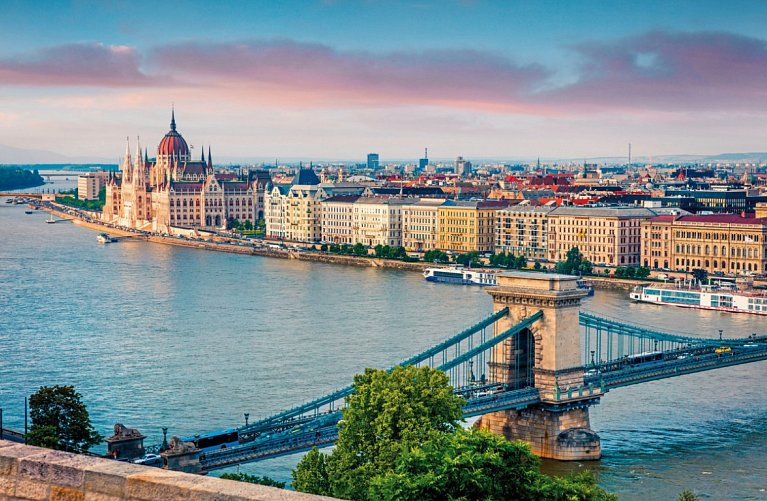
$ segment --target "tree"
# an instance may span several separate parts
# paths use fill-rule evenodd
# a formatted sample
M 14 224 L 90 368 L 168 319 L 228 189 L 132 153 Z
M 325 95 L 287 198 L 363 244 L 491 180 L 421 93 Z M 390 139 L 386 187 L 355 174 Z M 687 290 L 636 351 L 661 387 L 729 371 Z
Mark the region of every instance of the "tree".
M 355 255 L 362 256 L 367 255 L 367 249 L 362 243 L 358 242 L 353 247 L 353 251 Z
M 450 259 L 448 254 L 443 251 L 437 250 L 431 250 L 425 252 L 423 258 L 424 261 L 427 262 L 448 263 Z
M 516 269 L 524 269 L 527 265 L 527 260 L 525 256 L 521 255 L 517 257 L 514 260 L 513 268 Z
M 584 258 L 577 247 L 573 247 L 567 252 L 565 261 L 558 261 L 556 264 L 555 269 L 557 273 L 570 274 L 591 274 L 593 267 L 592 263 Z
M 80 395 L 73 386 L 42 387 L 30 397 L 29 404 L 30 415 L 32 422 L 27 437 L 27 444 L 67 451 L 82 451 L 87 452 L 89 448 L 100 443 L 104 438 L 92 427 L 86 406 L 82 403 Z
M 708 272 L 704 269 L 700 268 L 696 268 L 692 270 L 692 275 L 699 283 L 703 283 L 707 280 L 708 276 Z
M 700 498 L 691 491 L 689 490 L 685 490 L 678 496 L 677 501 L 699 501 Z
M 246 219 L 243 224 L 243 229 L 246 231 L 252 231 L 253 229 L 253 224 L 250 219 Z
M 422 445 L 404 452 L 397 462 L 395 470 L 371 480 L 370 499 L 391 501 L 411 501 L 473 500 L 498 501 L 510 499 L 521 500 L 609 500 L 616 499 L 598 487 L 593 476 L 554 478 L 541 474 L 539 470 L 540 460 L 532 454 L 528 445 L 522 442 L 510 442 L 503 437 L 480 430 L 474 429 L 469 431 L 459 430 L 449 434 L 435 435 Z
M 369 483 L 373 477 L 392 471 L 401 452 L 421 444 L 434 434 L 452 432 L 462 417 L 463 398 L 455 395 L 445 373 L 428 367 L 419 368 L 408 366 L 395 368 L 390 372 L 369 368 L 362 374 L 355 376 L 354 384 L 355 392 L 347 398 L 347 406 L 343 411 L 343 419 L 339 426 L 339 436 L 335 450 L 326 459 L 327 474 L 330 484 L 330 495 L 346 499 L 367 500 Z M 303 477 L 323 479 L 319 466 L 311 467 L 311 463 L 322 463 L 314 456 L 308 460 L 308 455 L 298 465 L 295 471 Z
M 320 247 L 321 252 L 327 252 L 328 250 L 328 245 L 326 244 L 322 244 Z
M 635 277 L 639 279 L 644 279 L 650 276 L 650 271 L 651 271 L 649 267 L 643 267 L 641 266 L 637 268 L 635 273 Z
M 301 492 L 320 495 L 331 495 L 330 484 L 327 469 L 327 456 L 314 447 L 303 458 L 292 472 L 292 487 Z
M 279 488 L 284 488 L 286 484 L 284 482 L 280 482 L 265 476 L 261 477 L 255 475 L 251 475 L 243 473 L 225 473 L 219 478 L 237 481 L 256 484 Z

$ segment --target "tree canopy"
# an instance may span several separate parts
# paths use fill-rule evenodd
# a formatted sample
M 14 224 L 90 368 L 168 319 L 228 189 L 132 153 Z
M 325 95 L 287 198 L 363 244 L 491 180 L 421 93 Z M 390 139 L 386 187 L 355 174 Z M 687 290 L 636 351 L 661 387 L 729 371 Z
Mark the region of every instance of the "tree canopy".
M 593 269 L 592 263 L 583 257 L 578 247 L 573 247 L 566 253 L 566 260 L 557 262 L 555 268 L 556 272 L 559 273 L 573 275 L 590 274 Z
M 42 387 L 30 397 L 29 404 L 30 416 L 32 422 L 27 437 L 27 443 L 48 448 L 67 451 L 87 451 L 93 446 L 101 442 L 103 437 L 95 431 L 91 424 L 89 414 L 86 407 L 81 400 L 81 396 L 73 386 L 57 386 Z
M 478 500 L 489 501 L 513 499 L 524 500 L 600 501 L 616 499 L 598 487 L 593 476 L 557 478 L 539 472 L 539 459 L 531 453 L 526 443 L 509 441 L 502 437 L 478 430 L 465 431 L 457 425 L 462 416 L 463 399 L 455 395 L 446 374 L 433 368 L 396 367 L 391 372 L 369 369 L 354 378 L 355 393 L 349 396 L 339 427 L 339 437 L 335 450 L 327 455 L 314 449 L 304 457 L 293 472 L 293 487 L 299 491 L 354 500 L 425 500 Z

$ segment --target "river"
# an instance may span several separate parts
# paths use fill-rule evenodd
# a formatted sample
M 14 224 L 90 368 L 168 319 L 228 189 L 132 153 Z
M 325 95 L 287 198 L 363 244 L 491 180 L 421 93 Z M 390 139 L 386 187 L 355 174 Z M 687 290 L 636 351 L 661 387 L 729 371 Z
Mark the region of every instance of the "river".
M 6 426 L 23 429 L 23 398 L 42 385 L 72 384 L 81 392 L 98 431 L 108 436 L 115 421 L 141 429 L 150 444 L 160 440 L 162 425 L 178 436 L 243 424 L 245 411 L 254 420 L 349 384 L 353 375 L 367 367 L 387 367 L 489 315 L 491 298 L 480 288 L 427 283 L 416 273 L 219 253 L 126 240 L 112 245 L 97 245 L 94 232 L 68 222 L 44 225 L 45 213 L 24 214 L 24 207 L 6 204 L 0 198 L 0 407 L 4 408 Z M 545 462 L 545 470 L 558 473 L 593 467 L 603 486 L 627 500 L 672 499 L 686 487 L 712 499 L 767 499 L 767 393 L 763 389 L 767 363 L 760 362 L 610 391 L 591 411 L 592 427 L 602 438 L 604 459 L 594 464 Z M 765 318 L 634 304 L 621 292 L 600 291 L 584 303 L 584 309 L 665 330 L 717 337 L 719 328 L 732 337 L 765 332 Z M 296 456 L 242 466 L 240 470 L 288 481 Z

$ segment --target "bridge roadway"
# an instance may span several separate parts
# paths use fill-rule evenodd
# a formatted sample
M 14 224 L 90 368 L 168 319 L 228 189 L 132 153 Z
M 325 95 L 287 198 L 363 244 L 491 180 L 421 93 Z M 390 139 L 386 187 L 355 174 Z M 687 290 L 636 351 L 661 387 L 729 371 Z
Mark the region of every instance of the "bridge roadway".
M 542 404 L 552 406 L 583 406 L 595 404 L 609 390 L 656 380 L 752 362 L 767 360 L 767 337 L 755 338 L 747 347 L 735 346 L 729 351 L 717 354 L 712 346 L 664 352 L 664 360 L 629 366 L 619 361 L 597 365 L 597 375 L 585 376 L 583 387 L 564 389 L 551 399 L 542 398 L 537 388 L 512 389 L 496 384 L 458 388 L 455 393 L 468 398 L 464 407 L 464 417 L 468 418 L 509 409 L 523 409 L 533 405 Z M 253 433 L 250 441 L 239 446 L 205 453 L 201 456 L 201 468 L 208 471 L 227 467 L 236 464 L 258 461 L 305 451 L 315 447 L 331 446 L 338 438 L 337 425 L 343 413 L 337 410 L 300 419 L 292 418 L 284 422 L 262 427 L 265 431 Z M 594 366 L 586 365 L 576 370 L 595 371 Z

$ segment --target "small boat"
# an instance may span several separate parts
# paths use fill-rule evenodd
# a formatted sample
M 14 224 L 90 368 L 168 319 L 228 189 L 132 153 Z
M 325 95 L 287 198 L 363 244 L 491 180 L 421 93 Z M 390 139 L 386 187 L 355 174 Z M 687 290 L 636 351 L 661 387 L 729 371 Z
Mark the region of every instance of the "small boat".
M 50 218 L 45 221 L 46 223 L 51 224 L 55 223 L 58 221 L 53 218 L 53 214 L 51 212 L 50 217 Z
M 452 266 L 443 268 L 427 268 L 422 274 L 427 281 L 449 283 L 464 285 L 492 286 L 496 285 L 496 276 L 494 271 L 482 271 L 471 269 L 465 269 L 461 266 Z
M 587 292 L 587 296 L 593 296 L 595 292 L 594 291 L 593 283 L 580 279 L 576 281 L 577 285 L 577 288 L 586 292 Z
M 106 233 L 101 232 L 96 238 L 97 242 L 102 244 L 111 243 L 116 241 L 116 239 L 115 239 Z
M 32 214 L 35 212 L 32 210 L 25 210 L 25 214 Z
M 15 199 L 13 198 L 8 198 L 5 203 L 8 204 L 13 204 L 15 201 Z

